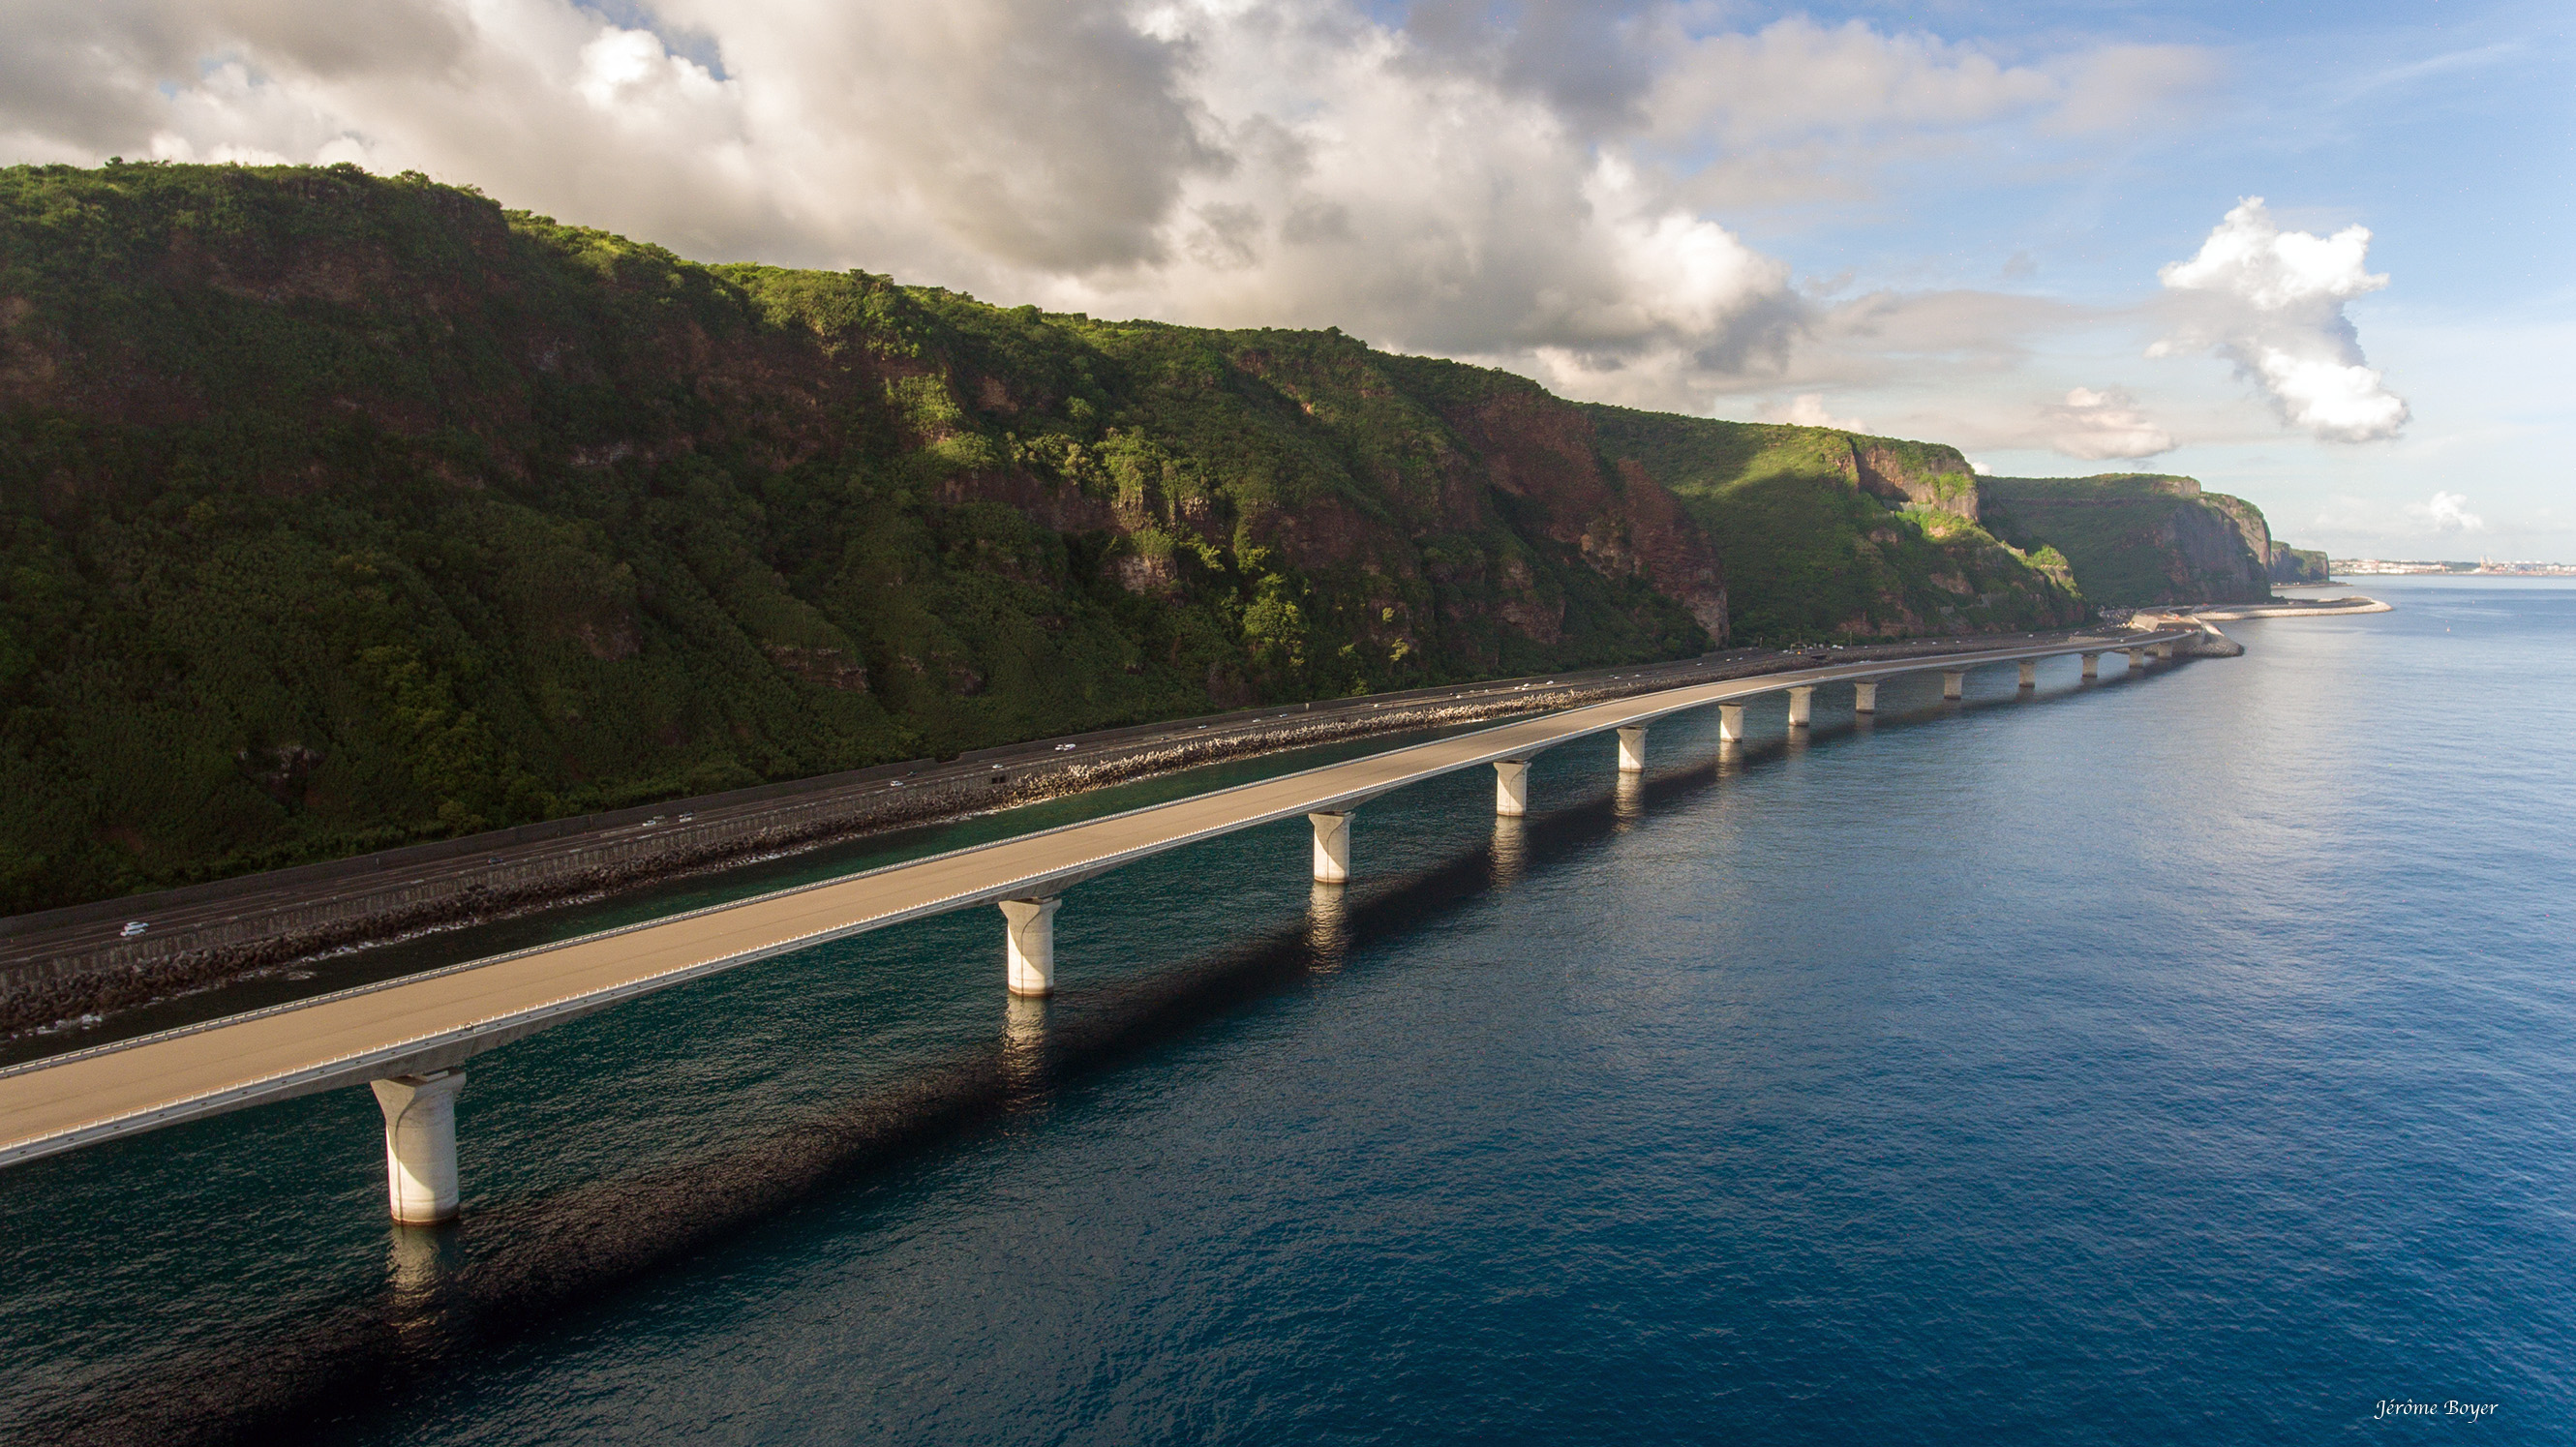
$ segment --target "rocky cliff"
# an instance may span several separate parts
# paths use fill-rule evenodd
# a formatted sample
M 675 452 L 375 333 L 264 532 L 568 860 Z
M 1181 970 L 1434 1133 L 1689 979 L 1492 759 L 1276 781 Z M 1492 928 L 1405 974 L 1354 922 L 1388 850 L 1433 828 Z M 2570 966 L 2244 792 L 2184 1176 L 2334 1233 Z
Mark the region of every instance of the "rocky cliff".
M 2195 479 L 2170 475 L 2118 474 L 2081 478 L 1979 478 L 1977 484 L 1986 526 L 2023 549 L 2053 548 L 2065 558 L 2086 602 L 2096 607 L 2262 600 L 2270 597 L 2273 545 L 2263 513 L 2244 499 L 2204 491 Z
M 1000 307 L 875 275 L 702 264 L 404 174 L 158 165 L 0 170 L 0 910 L 22 910 L 522 822 L 1218 707 L 1692 654 L 1726 640 L 1948 633 L 2073 622 L 2084 612 L 2055 553 L 2018 551 L 1984 530 L 1966 464 L 1952 448 L 1814 429 L 1754 427 L 1572 404 L 1510 374 L 1376 351 L 1338 332 L 1216 331 Z
M 2324 551 L 2300 549 L 2275 541 L 2270 551 L 2270 581 L 2277 585 L 2324 584 L 2332 581 L 2328 556 Z
M 1591 406 L 1604 453 L 1666 487 L 1707 531 L 1730 586 L 1737 635 L 1765 643 L 2063 627 L 2088 616 L 2063 557 L 2045 545 L 2023 550 L 1983 527 L 1972 468 L 1954 448 L 1816 428 L 1732 422 Z

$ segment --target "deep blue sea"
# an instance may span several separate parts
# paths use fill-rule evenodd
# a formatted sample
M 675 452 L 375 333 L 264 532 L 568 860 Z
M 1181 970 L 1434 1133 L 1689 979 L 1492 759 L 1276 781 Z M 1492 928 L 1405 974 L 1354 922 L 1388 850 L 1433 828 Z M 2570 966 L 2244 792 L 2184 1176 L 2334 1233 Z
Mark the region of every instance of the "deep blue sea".
M 1351 888 L 1311 887 L 1303 821 L 1163 856 L 1071 891 L 1059 918 L 1060 997 L 1040 1007 L 1005 1003 L 999 915 L 987 909 L 877 933 L 669 991 L 478 1058 L 459 1104 L 467 1221 L 437 1237 L 387 1227 L 377 1107 L 360 1089 L 254 1110 L 0 1172 L 0 1439 L 128 1441 L 197 1436 L 351 1444 L 1328 1443 L 2058 1443 L 2567 1442 L 2576 1418 L 2576 587 L 2482 579 L 2372 581 L 2391 614 L 2227 624 L 2249 653 L 2081 685 L 2064 659 L 2026 696 L 1996 667 L 1945 706 L 1934 674 L 1889 685 L 1872 725 L 1826 689 L 1812 740 L 1785 740 L 1780 702 L 1753 709 L 1754 746 L 1720 761 L 1713 717 L 1657 726 L 1642 786 L 1618 786 L 1608 737 L 1542 755 L 1527 821 L 1496 821 L 1485 771 L 1385 797 L 1356 817 Z

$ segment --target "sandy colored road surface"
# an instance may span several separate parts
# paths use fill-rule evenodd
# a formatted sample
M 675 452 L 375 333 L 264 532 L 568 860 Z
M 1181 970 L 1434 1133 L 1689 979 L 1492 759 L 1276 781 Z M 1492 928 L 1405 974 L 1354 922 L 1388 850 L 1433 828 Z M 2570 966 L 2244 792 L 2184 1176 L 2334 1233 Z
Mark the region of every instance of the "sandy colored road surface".
M 551 1024 L 705 974 L 855 933 L 980 903 L 1048 894 L 1130 860 L 1303 813 L 1345 809 L 1392 788 L 1687 709 L 1755 697 L 1794 685 L 2124 648 L 2182 636 L 2182 631 L 2120 635 L 1903 662 L 1862 662 L 1716 682 L 1618 699 L 615 931 L 0 1071 L 0 1165 L 188 1119 L 388 1075 L 439 1068 Z M 1280 867 L 1305 868 L 1302 848 Z

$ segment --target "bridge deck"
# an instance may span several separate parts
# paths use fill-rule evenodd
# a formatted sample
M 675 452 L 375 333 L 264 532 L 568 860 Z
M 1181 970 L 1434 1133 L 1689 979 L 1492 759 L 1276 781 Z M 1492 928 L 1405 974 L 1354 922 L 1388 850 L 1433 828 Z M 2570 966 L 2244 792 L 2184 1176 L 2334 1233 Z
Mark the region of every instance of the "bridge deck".
M 1696 685 L 1605 702 L 587 937 L 0 1071 L 0 1165 L 230 1109 L 396 1074 L 437 1069 L 554 1023 L 725 968 L 891 924 L 986 902 L 1046 894 L 1138 858 L 1300 814 L 1348 808 L 1393 788 L 1692 708 L 1759 696 L 1791 686 L 2093 651 L 2184 636 L 2171 632 L 1924 658 L 1892 670 L 1885 661 L 1828 666 Z

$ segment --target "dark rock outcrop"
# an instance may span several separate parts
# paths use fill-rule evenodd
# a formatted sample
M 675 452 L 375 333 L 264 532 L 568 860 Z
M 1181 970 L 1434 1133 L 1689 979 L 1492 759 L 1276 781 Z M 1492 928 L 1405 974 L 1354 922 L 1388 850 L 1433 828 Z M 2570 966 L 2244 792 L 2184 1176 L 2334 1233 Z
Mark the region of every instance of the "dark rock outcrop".
M 2269 562 L 2270 582 L 2280 585 L 2323 584 L 2332 582 L 2329 559 L 2325 551 L 2301 549 L 2276 541 L 2271 546 Z

